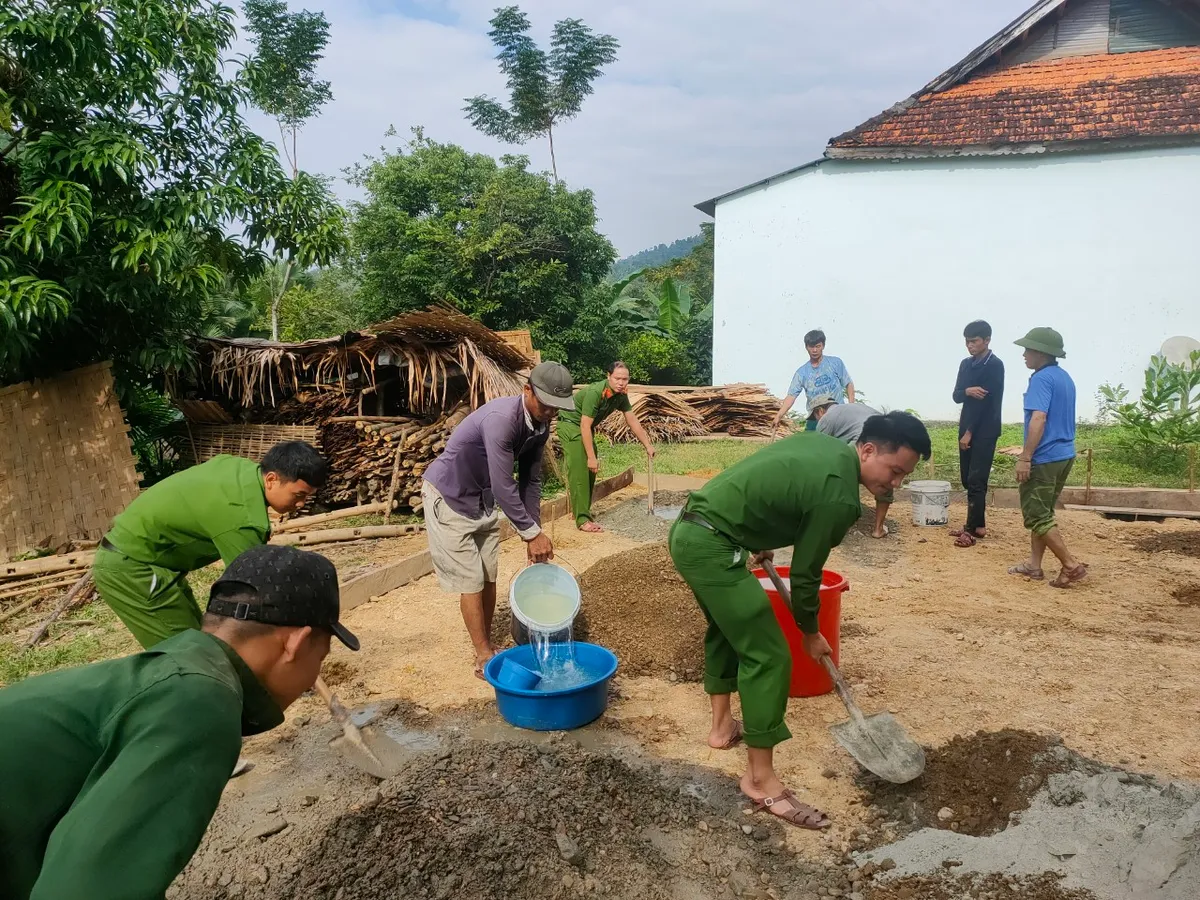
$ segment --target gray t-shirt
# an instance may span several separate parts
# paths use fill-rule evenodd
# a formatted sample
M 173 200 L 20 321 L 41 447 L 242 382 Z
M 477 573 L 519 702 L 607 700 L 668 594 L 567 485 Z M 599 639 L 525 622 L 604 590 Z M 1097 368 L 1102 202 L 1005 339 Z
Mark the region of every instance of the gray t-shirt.
M 827 410 L 818 423 L 816 430 L 849 443 L 857 443 L 867 419 L 873 416 L 882 415 L 878 411 L 862 403 L 847 403 L 833 406 Z

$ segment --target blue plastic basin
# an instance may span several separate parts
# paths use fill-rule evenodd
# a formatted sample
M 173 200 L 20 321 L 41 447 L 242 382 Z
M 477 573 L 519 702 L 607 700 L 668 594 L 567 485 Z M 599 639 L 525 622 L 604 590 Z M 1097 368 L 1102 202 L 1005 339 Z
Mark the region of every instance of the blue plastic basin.
M 595 720 L 606 710 L 609 684 L 618 667 L 617 657 L 605 648 L 594 644 L 575 642 L 574 647 L 576 665 L 593 678 L 587 683 L 563 690 L 549 691 L 516 689 L 500 683 L 496 678 L 506 658 L 537 672 L 537 666 L 533 649 L 527 645 L 513 647 L 494 656 L 484 668 L 485 679 L 495 688 L 498 709 L 502 717 L 513 726 L 538 731 L 569 730 L 581 727 Z

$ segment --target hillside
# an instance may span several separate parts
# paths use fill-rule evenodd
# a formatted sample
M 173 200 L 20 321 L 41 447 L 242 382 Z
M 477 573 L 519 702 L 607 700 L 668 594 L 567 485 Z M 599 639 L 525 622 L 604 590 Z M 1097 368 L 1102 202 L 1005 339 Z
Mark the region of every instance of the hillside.
M 701 242 L 701 234 L 677 240 L 669 244 L 660 244 L 617 261 L 610 270 L 609 277 L 613 280 L 618 280 L 640 269 L 660 266 L 672 260 L 686 256 Z

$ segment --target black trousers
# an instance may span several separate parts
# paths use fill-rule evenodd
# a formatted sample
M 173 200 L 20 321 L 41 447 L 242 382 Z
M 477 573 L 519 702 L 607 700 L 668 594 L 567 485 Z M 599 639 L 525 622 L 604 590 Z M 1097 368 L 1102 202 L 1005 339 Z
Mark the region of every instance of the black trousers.
M 998 439 L 998 435 L 988 438 L 973 437 L 970 449 L 964 450 L 960 449 L 960 477 L 967 494 L 968 510 L 965 529 L 972 531 L 986 527 L 986 506 L 988 486 Z

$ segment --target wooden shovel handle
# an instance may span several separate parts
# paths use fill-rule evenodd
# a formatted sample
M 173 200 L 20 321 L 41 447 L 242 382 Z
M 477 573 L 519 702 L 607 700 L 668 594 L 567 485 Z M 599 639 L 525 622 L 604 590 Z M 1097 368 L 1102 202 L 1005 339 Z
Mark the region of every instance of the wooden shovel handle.
M 340 701 L 332 692 L 322 677 L 318 676 L 314 684 L 314 688 L 328 706 L 335 721 L 340 725 L 344 726 L 350 721 L 348 713 Z

